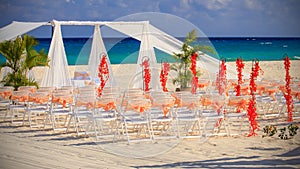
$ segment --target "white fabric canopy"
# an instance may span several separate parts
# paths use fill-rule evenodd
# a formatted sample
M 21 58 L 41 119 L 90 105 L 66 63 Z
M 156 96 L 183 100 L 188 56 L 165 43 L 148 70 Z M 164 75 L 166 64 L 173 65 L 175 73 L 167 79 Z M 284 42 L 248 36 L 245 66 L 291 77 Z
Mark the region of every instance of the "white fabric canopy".
M 180 53 L 181 51 L 181 47 L 184 43 L 162 31 L 150 24 L 149 23 L 147 34 L 147 41 L 154 47 L 158 49 L 171 55 L 174 53 Z M 139 30 L 137 25 L 128 24 L 125 28 L 124 26 L 117 23 L 110 23 L 106 25 L 110 27 L 112 27 L 111 28 L 140 41 L 142 42 L 143 40 L 141 34 L 141 28 L 139 28 Z M 206 54 L 204 54 L 200 51 L 198 52 L 202 53 L 202 54 L 197 62 L 197 67 L 200 67 L 205 69 L 212 74 L 216 74 L 218 72 L 219 68 L 219 60 L 213 57 Z M 230 79 L 237 79 L 237 74 L 236 69 L 229 65 L 227 65 L 227 78 Z M 244 78 L 249 78 L 250 76 L 249 72 L 244 72 Z M 136 87 L 142 85 L 140 84 L 136 84 Z M 137 72 L 141 71 L 141 69 L 140 68 Z M 147 47 L 143 49 L 147 49 Z M 150 50 L 150 46 L 148 50 Z M 138 63 L 140 63 L 139 60 Z M 140 59 L 140 54 L 139 57 Z
M 92 78 L 96 78 L 98 74 L 97 69 L 100 62 L 100 58 L 102 53 L 106 54 L 107 53 L 101 36 L 99 25 L 95 25 L 93 37 L 92 45 L 90 54 L 88 64 L 88 69 L 89 73 Z
M 124 34 L 133 38 L 137 40 L 142 41 L 142 36 L 144 24 L 148 24 L 147 33 L 148 31 L 147 35 L 149 40 L 152 44 L 152 46 L 162 51 L 172 55 L 174 51 L 176 53 L 180 52 L 180 49 L 183 43 L 177 39 L 163 32 L 147 22 L 139 22 L 127 24 L 123 23 L 124 24 L 120 24 L 117 22 L 111 22 L 113 23 L 108 23 L 105 25 Z
M 0 43 L 6 40 L 8 40 L 16 38 L 18 36 L 30 31 L 39 27 L 43 25 L 47 25 L 49 23 L 47 22 L 21 22 L 13 21 L 12 23 L 4 27 L 0 28 Z
M 61 24 L 57 21 L 53 21 L 54 26 L 54 30 L 53 35 L 48 54 L 48 58 L 50 59 L 49 67 L 46 67 L 46 70 L 42 80 L 41 85 L 43 87 L 54 86 L 58 87 L 65 86 L 70 86 L 71 82 L 69 73 L 67 60 L 65 51 L 62 38 L 61 28 Z
M 50 62 L 50 67 L 46 67 L 46 72 L 42 82 L 41 86 L 53 86 L 71 85 L 68 69 L 68 65 L 62 39 L 61 29 L 61 25 L 88 25 L 95 26 L 93 41 L 89 62 L 89 70 L 94 78 L 99 62 L 100 54 L 106 51 L 101 35 L 99 27 L 101 24 L 109 27 L 126 35 L 141 41 L 140 50 L 137 66 L 137 74 L 142 71 L 139 66 L 143 57 L 146 56 L 150 58 L 150 65 L 154 70 L 156 61 L 153 47 L 154 47 L 169 54 L 177 53 L 181 52 L 180 49 L 183 43 L 177 39 L 158 29 L 152 25 L 147 21 L 127 22 L 110 22 L 88 21 L 53 21 L 54 27 L 54 31 L 48 55 Z M 40 26 L 44 25 L 48 25 L 48 22 L 13 22 L 13 23 L 0 29 L 0 42 L 6 40 L 14 38 L 19 35 L 23 34 Z M 206 68 L 211 73 L 216 73 L 218 70 L 219 60 L 205 54 L 206 55 L 201 55 L 200 59 L 197 63 L 198 67 Z M 236 69 L 228 65 L 227 68 L 227 77 L 231 79 L 237 79 Z M 156 76 L 157 80 L 151 79 L 151 88 L 157 88 L 159 86 L 159 77 L 153 74 L 152 77 Z M 135 86 L 141 86 L 141 78 L 140 81 L 135 81 Z M 250 73 L 244 73 L 244 78 L 248 78 Z M 113 82 L 114 78 L 110 81 Z
M 148 60 L 149 61 L 149 65 L 151 77 L 149 88 L 152 89 L 156 90 L 161 88 L 160 84 L 159 83 L 159 75 L 156 68 L 157 62 L 155 55 L 154 49 L 152 45 L 153 44 L 150 38 L 149 25 L 148 21 L 147 23 L 146 22 L 142 27 L 142 33 L 140 37 L 141 37 L 141 41 L 138 59 L 137 63 L 136 74 L 134 79 L 133 86 L 135 88 L 140 88 L 144 89 L 144 84 L 143 69 L 142 64 L 144 60 Z
M 96 24 L 98 25 L 95 25 L 92 44 L 90 55 L 89 58 L 88 66 L 88 70 L 90 75 L 93 79 L 98 78 L 98 67 L 100 62 L 100 58 L 101 58 L 103 54 L 107 55 L 107 53 L 101 34 L 100 29 L 100 25 Z M 108 56 L 107 61 L 109 68 L 109 79 L 107 83 L 106 82 L 106 86 L 117 86 L 117 84 L 113 75 L 113 71 L 112 70 L 110 61 Z

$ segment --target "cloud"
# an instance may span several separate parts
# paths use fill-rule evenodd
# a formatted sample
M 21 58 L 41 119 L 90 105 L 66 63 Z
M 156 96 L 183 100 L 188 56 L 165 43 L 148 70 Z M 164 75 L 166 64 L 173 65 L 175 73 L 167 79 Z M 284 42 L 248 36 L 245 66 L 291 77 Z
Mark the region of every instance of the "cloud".
M 231 1 L 232 0 L 213 0 L 205 2 L 207 3 L 207 8 L 211 10 L 218 10 L 226 8 Z
M 263 10 L 265 8 L 262 3 L 264 1 L 251 0 L 247 0 L 245 1 L 248 8 L 254 10 Z
M 159 12 L 172 14 L 187 20 L 196 25 L 210 35 L 221 36 L 227 36 L 231 34 L 240 35 L 265 35 L 269 34 L 282 35 L 295 35 L 300 36 L 300 24 L 299 22 L 300 0 L 272 0 L 272 3 L 268 0 L 187 0 L 154 0 L 150 1 L 146 0 L 116 0 L 112 1 L 100 0 L 54 0 L 50 1 L 22 0 L 1 0 L 0 7 L 1 14 L 0 17 L 0 27 L 4 26 L 13 21 L 48 21 L 53 19 L 62 20 L 114 20 L 120 17 L 135 13 L 146 12 Z

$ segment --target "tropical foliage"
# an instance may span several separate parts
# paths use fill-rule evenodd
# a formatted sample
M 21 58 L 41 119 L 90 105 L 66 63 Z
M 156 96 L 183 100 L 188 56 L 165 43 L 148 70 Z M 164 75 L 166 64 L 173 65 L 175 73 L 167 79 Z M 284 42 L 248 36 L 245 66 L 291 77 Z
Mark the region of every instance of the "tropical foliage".
M 299 127 L 297 124 L 292 124 L 291 122 L 288 126 L 277 129 L 277 127 L 273 125 L 268 125 L 263 128 L 264 135 L 261 137 L 271 137 L 278 133 L 277 137 L 278 136 L 281 139 L 285 140 L 292 139 L 297 133 L 297 129 L 298 131 Z
M 200 51 L 207 53 L 215 53 L 214 49 L 210 46 L 204 45 L 198 45 L 194 43 L 197 39 L 197 32 L 196 30 L 192 30 L 192 31 L 188 33 L 184 43 L 181 48 L 181 52 L 179 53 L 175 53 L 172 55 L 176 60 L 176 62 L 171 65 L 171 70 L 178 72 L 176 77 L 172 79 L 173 84 L 178 86 L 181 89 L 188 87 L 189 87 L 193 75 L 190 69 L 191 65 L 191 54 L 196 53 L 200 56 L 205 54 L 197 52 Z M 196 74 L 200 75 L 199 70 Z
M 19 86 L 34 85 L 38 85 L 34 79 L 29 78 L 29 71 L 33 68 L 37 66 L 44 66 L 48 65 L 49 60 L 47 59 L 47 55 L 45 54 L 43 49 L 38 52 L 33 48 L 38 45 L 38 41 L 31 36 L 25 35 L 22 37 L 18 36 L 16 39 L 0 43 L 0 52 L 5 58 L 7 62 L 0 64 L 0 68 L 8 67 L 10 70 L 8 74 L 3 78 L 2 82 L 6 86 L 14 86 L 16 90 Z

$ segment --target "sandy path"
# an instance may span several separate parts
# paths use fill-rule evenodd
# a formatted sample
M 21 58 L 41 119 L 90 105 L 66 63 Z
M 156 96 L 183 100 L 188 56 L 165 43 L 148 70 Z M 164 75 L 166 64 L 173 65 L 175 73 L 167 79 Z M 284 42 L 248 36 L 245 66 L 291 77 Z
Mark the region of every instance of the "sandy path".
M 228 168 L 251 167 L 269 167 L 300 168 L 300 135 L 292 140 L 281 140 L 277 138 L 261 138 L 261 136 L 253 137 L 219 137 L 211 138 L 207 143 L 200 143 L 197 139 L 185 140 L 169 151 L 163 154 L 152 157 L 138 159 L 115 155 L 102 149 L 101 147 L 93 142 L 93 138 L 77 138 L 72 134 L 61 134 L 50 131 L 37 130 L 24 127 L 10 127 L 2 126 L 1 130 L 0 145 L 0 163 L 1 168 L 175 168 L 208 168 L 215 167 L 220 168 L 230 167 Z

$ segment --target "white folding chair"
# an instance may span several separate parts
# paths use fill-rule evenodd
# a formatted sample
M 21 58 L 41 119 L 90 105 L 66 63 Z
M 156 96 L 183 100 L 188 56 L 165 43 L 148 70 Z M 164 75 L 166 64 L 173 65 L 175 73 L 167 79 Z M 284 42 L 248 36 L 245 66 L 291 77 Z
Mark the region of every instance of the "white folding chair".
M 123 98 L 122 104 L 125 104 L 124 110 L 120 113 L 122 125 L 123 133 L 126 136 L 128 144 L 132 142 L 150 141 L 153 142 L 152 129 L 151 125 L 149 121 L 149 112 L 151 105 L 151 101 L 143 96 L 131 91 L 128 93 L 125 92 L 124 100 Z
M 200 117 L 202 124 L 202 136 L 206 139 L 211 136 L 219 135 L 227 135 L 228 132 L 226 127 L 224 124 L 224 108 L 225 102 L 226 100 L 224 96 L 214 93 L 216 94 L 206 94 L 201 96 L 201 104 Z M 221 129 L 223 127 L 225 131 L 222 134 Z
M 169 139 L 176 138 L 177 136 L 176 130 L 176 126 L 174 123 L 175 121 L 173 113 L 174 108 L 175 104 L 175 98 L 169 95 L 164 93 L 165 94 L 157 94 L 151 95 L 151 103 L 150 116 L 150 121 L 153 132 L 153 138 L 156 142 L 159 139 Z
M 73 105 L 74 97 L 73 93 L 69 90 L 57 90 L 53 92 L 52 97 L 50 109 L 47 115 L 44 126 L 46 126 L 49 121 L 52 128 L 54 131 L 59 130 L 65 130 L 66 132 L 67 126 L 66 124 L 68 120 L 72 115 L 73 113 Z
M 92 85 L 88 85 L 90 86 L 84 86 L 76 88 L 74 93 L 77 95 L 87 94 L 90 93 L 94 93 L 95 96 L 96 94 L 96 86 Z
M 196 95 L 192 94 L 189 91 L 188 93 L 184 92 L 178 92 L 173 95 L 175 98 L 175 102 L 177 107 L 175 110 L 175 120 L 177 128 L 177 137 L 180 138 L 200 138 L 202 137 L 201 128 L 201 124 L 199 115 L 200 99 L 200 95 Z
M 300 88 L 300 82 L 298 81 L 297 83 L 292 85 L 291 88 L 291 92 L 293 99 L 294 108 L 293 115 L 293 120 L 299 121 L 300 117 L 300 91 L 299 86 Z
M 44 122 L 47 111 L 48 113 L 50 108 L 51 102 L 51 91 L 49 90 L 44 89 L 42 90 L 37 90 L 37 92 L 33 93 L 29 93 L 28 98 L 26 113 L 24 115 L 23 122 L 23 126 L 25 122 L 25 117 L 27 113 L 29 125 L 31 127 L 40 127 L 44 125 L 45 124 L 40 122 L 40 121 Z M 33 122 L 34 120 L 35 124 L 33 124 Z
M 19 86 L 18 89 L 18 91 L 27 91 L 31 93 L 32 93 L 36 92 L 37 88 L 36 86 Z
M 247 110 L 250 97 L 251 96 L 231 96 L 228 98 L 228 102 L 226 103 L 224 115 L 225 115 L 225 124 L 228 130 L 228 135 L 230 136 L 241 135 L 246 134 L 249 130 L 249 122 L 247 114 Z
M 100 96 L 102 97 L 97 97 L 95 103 L 95 108 L 93 113 L 91 117 L 89 125 L 94 128 L 94 133 L 97 141 L 100 138 L 111 138 L 115 139 L 114 138 L 118 131 L 117 126 L 118 128 L 117 114 L 116 109 L 117 111 L 117 98 L 119 97 L 119 93 L 107 93 L 106 91 L 105 95 Z
M 10 98 L 13 92 L 14 88 L 10 86 L 3 86 L 5 87 L 0 87 L 0 110 L 1 114 L 0 112 L 0 117 L 4 119 L 2 120 L 5 121 L 5 119 L 9 111 L 10 102 Z
M 12 95 L 10 99 L 9 111 L 8 113 L 11 119 L 11 123 L 23 123 L 23 119 L 24 120 L 27 107 L 27 104 L 29 92 L 28 90 L 22 90 L 20 91 L 13 91 Z M 19 118 L 22 117 L 22 120 Z M 14 121 L 15 120 L 17 121 Z
M 74 103 L 73 113 L 72 113 L 67 126 L 67 131 L 65 132 L 68 132 L 72 121 L 73 121 L 73 125 L 78 137 L 81 133 L 87 134 L 87 127 L 89 124 L 89 119 L 92 115 L 94 111 L 96 97 L 95 92 L 85 92 L 77 95 L 75 99 L 75 105 Z

